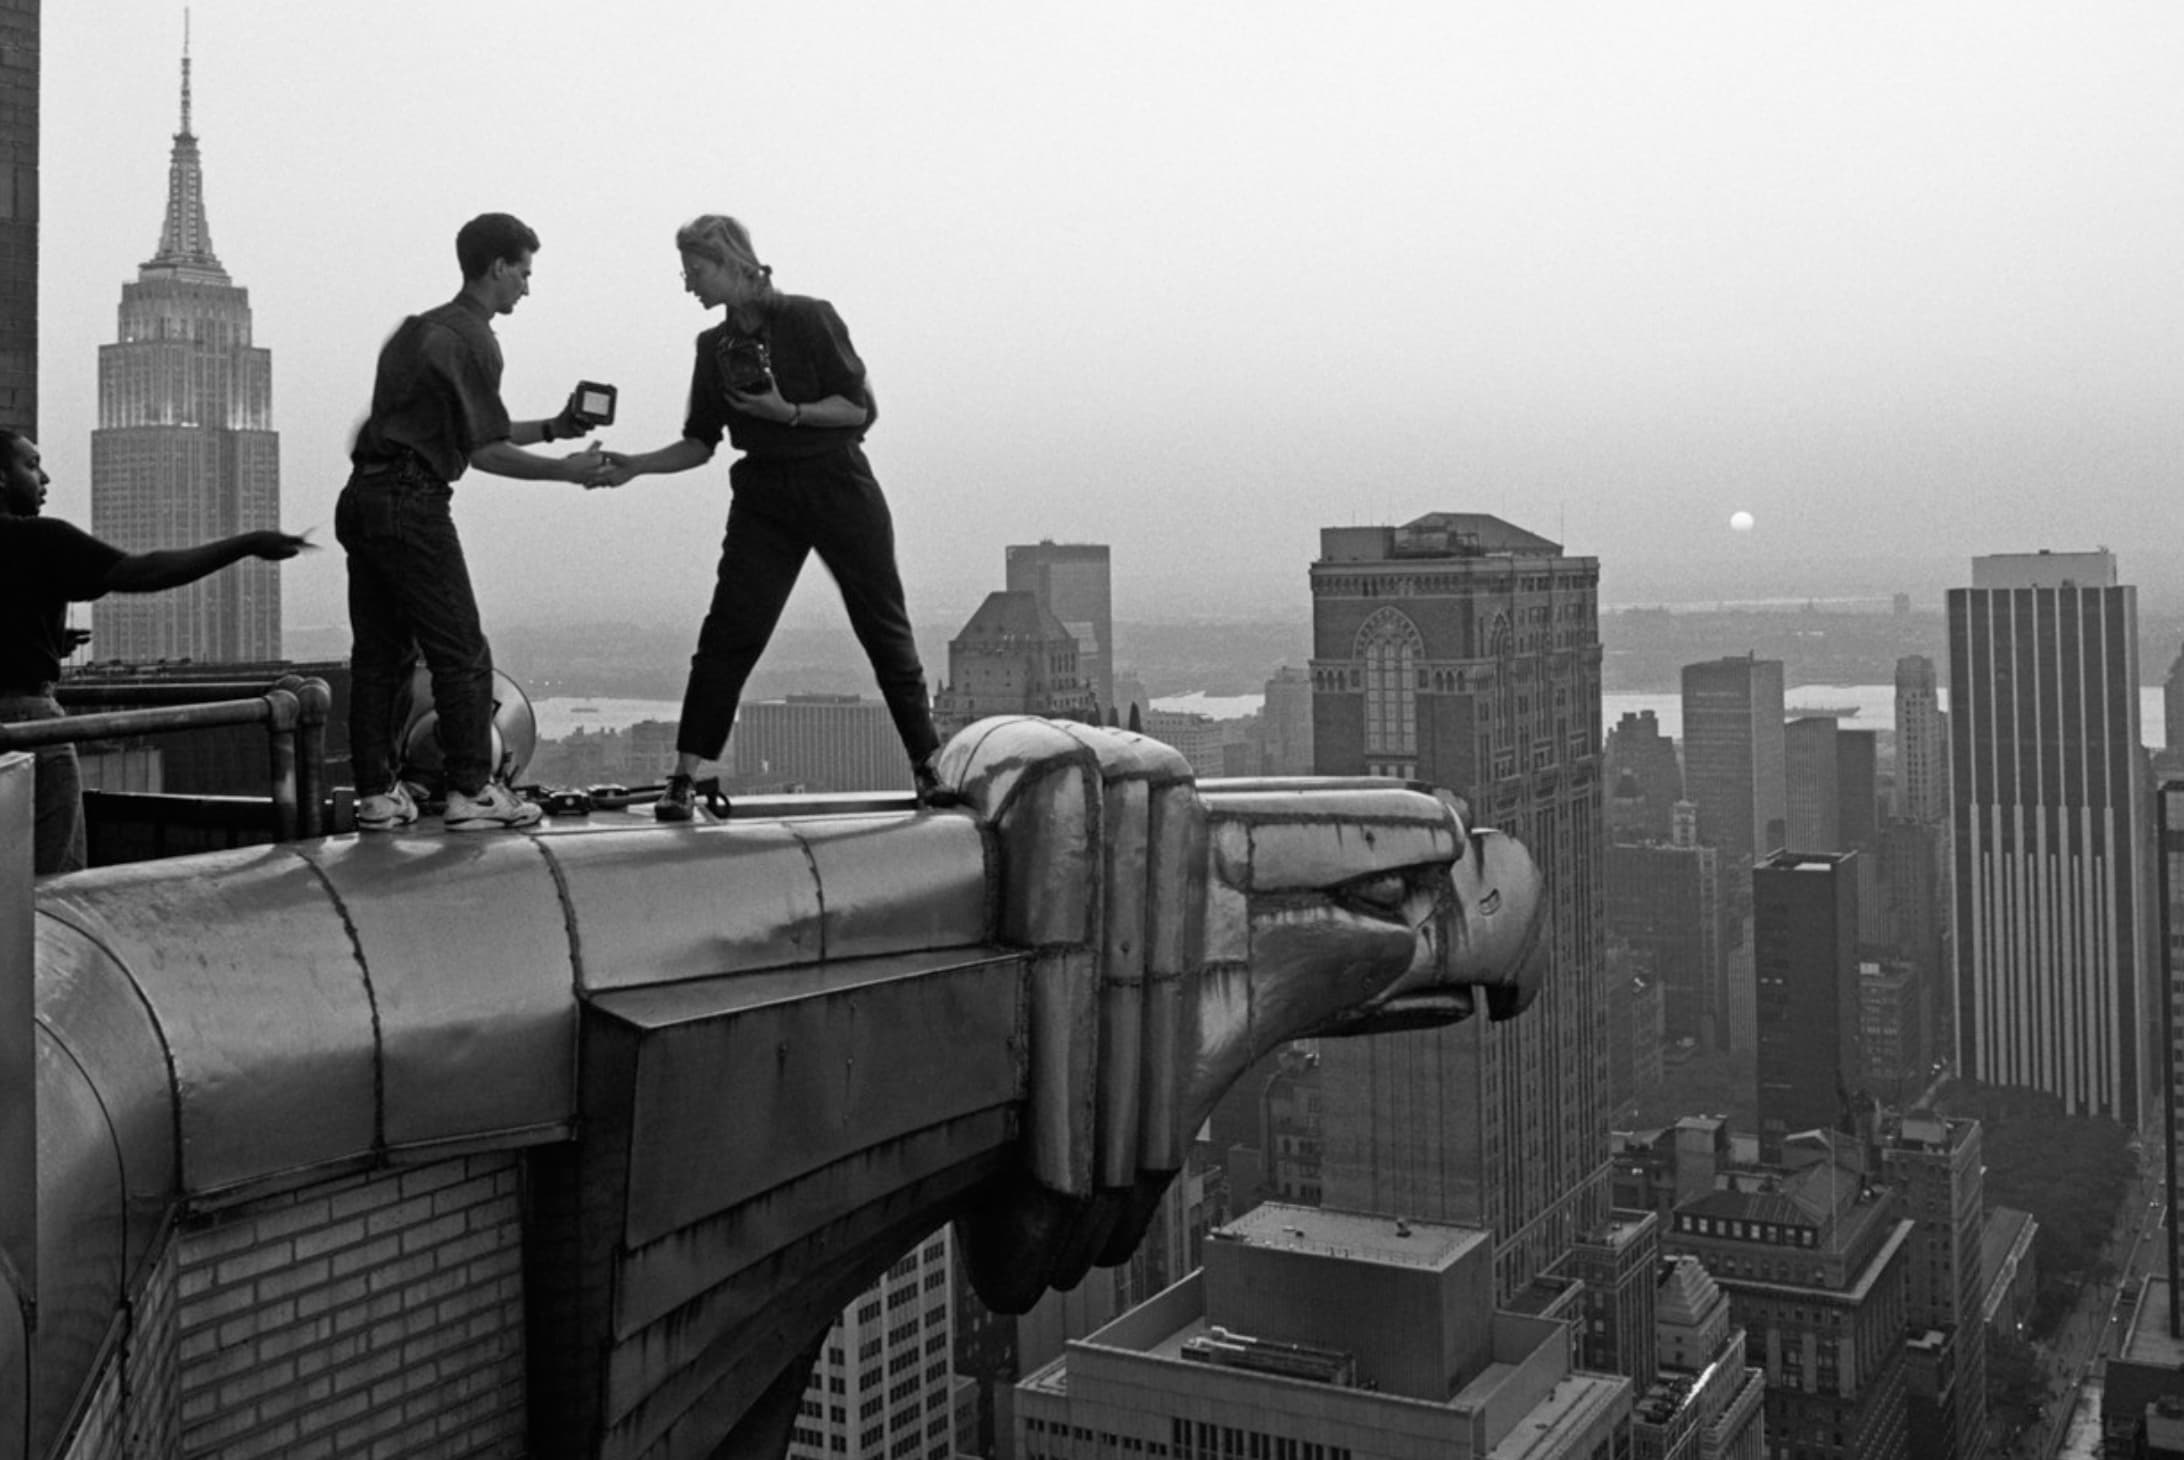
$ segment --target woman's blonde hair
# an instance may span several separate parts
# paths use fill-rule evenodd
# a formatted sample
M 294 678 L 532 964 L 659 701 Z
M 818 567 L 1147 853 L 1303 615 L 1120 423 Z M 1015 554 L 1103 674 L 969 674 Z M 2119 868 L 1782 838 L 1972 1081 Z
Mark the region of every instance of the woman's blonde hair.
M 679 227 L 676 234 L 676 244 L 679 251 L 694 254 L 754 276 L 770 289 L 771 268 L 757 259 L 746 227 L 735 218 L 725 215 L 702 215 Z

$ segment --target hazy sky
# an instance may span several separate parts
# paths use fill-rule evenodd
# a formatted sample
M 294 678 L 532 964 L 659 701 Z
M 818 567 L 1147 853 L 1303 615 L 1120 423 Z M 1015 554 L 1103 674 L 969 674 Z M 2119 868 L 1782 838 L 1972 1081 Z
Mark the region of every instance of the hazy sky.
M 453 231 L 476 211 L 513 210 L 542 234 L 532 297 L 499 324 L 513 413 L 549 414 L 579 376 L 622 387 L 612 446 L 649 449 L 679 435 L 693 335 L 711 321 L 679 287 L 673 229 L 704 210 L 744 217 L 780 286 L 834 300 L 872 371 L 883 412 L 868 447 L 893 505 L 914 618 L 961 617 L 1001 578 L 1003 544 L 1046 537 L 1113 544 L 1119 617 L 1226 604 L 1303 614 L 1319 526 L 1488 510 L 1601 557 L 1611 600 L 1676 564 L 1699 586 L 1794 581 L 1801 561 L 1851 555 L 1956 562 L 1975 552 L 2112 545 L 2131 580 L 2184 541 L 2184 6 L 1652 4 L 828 3 L 194 0 L 195 110 L 213 244 L 254 305 L 256 342 L 272 349 L 286 521 L 325 540 L 379 343 L 399 318 L 454 293 Z M 156 248 L 176 113 L 182 6 L 145 0 L 48 0 L 43 12 L 42 434 L 59 512 L 86 521 L 98 345 L 114 340 L 120 286 Z M 709 588 L 727 497 L 725 453 L 706 469 L 603 493 L 468 474 L 457 504 L 487 620 L 559 611 L 694 625 Z M 335 549 L 286 571 L 291 626 L 339 621 L 342 569 Z M 838 614 L 816 569 L 791 614 Z

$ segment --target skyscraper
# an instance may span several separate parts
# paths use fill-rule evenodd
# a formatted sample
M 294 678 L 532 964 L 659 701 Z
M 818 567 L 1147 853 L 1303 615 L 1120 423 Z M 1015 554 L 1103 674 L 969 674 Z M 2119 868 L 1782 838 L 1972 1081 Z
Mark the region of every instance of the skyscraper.
M 1310 775 L 1314 761 L 1312 745 L 1312 686 L 1309 672 L 1284 665 L 1266 682 L 1260 733 L 1263 748 L 1261 772 L 1270 775 Z
M 1855 854 L 1777 852 L 1753 870 L 1759 1138 L 1762 1161 L 1779 1161 L 1785 1137 L 1797 1131 L 1838 1128 L 1849 1095 L 1862 1081 Z
M 765 786 L 796 782 L 817 793 L 910 789 L 912 782 L 911 768 L 885 702 L 853 695 L 804 693 L 777 700 L 745 701 L 739 710 L 730 749 L 735 775 Z
M 943 736 L 951 735 L 979 719 L 995 714 L 1030 714 L 1083 719 L 1093 711 L 1092 699 L 1081 673 L 1080 640 L 1030 593 L 1023 591 L 991 592 L 949 645 L 949 683 L 933 697 L 935 725 Z
M 1801 851 L 1829 852 L 1842 850 L 1840 818 L 1841 807 L 1837 720 L 1832 716 L 1802 716 L 1790 722 L 1784 729 L 1787 826 L 1786 847 Z
M 2161 1083 L 2168 1109 L 2166 1149 L 2164 1153 L 2164 1196 L 2171 1213 L 2184 1193 L 2184 781 L 2168 780 L 2160 786 L 2156 798 L 2163 1066 L 2168 1077 Z M 2166 1273 L 2172 1295 L 2184 1292 L 2184 1226 L 2173 1218 L 2163 1224 L 2166 1243 Z M 2184 1304 L 2171 1299 L 2169 1329 L 2172 1337 L 2184 1338 Z
M 1685 796 L 1698 805 L 1700 841 L 1721 848 L 1731 866 L 1742 866 L 1784 845 L 1788 828 L 1783 663 L 1744 655 L 1682 667 Z
M 1684 797 L 1683 776 L 1673 739 L 1662 733 L 1654 711 L 1625 712 L 1608 733 L 1604 755 L 1605 783 L 1613 790 L 1620 776 L 1631 776 L 1640 802 L 1633 830 L 1652 840 L 1667 840 L 1672 834 L 1673 809 Z
M 1718 849 L 1687 843 L 1672 845 L 1614 845 L 1605 854 L 1606 924 L 1608 934 L 1645 953 L 1663 989 L 1664 1035 L 1672 1041 L 1691 1039 L 1707 1051 L 1730 1048 L 1726 962 L 1726 925 Z
M 875 1460 L 892 1457 L 947 1460 L 955 1451 L 952 1377 L 951 1231 L 943 1226 L 923 1240 L 838 1315 L 811 1370 L 787 1451 L 790 1460 Z
M 1975 557 L 1972 587 L 1949 590 L 1957 1046 L 1961 1074 L 1991 1083 L 2028 1086 L 2059 1096 L 2069 1113 L 2107 1114 L 2135 1128 L 2153 1081 L 2145 774 L 2140 746 L 2136 589 L 2118 584 L 2113 554 L 2102 551 Z
M 1904 1193 L 1906 1214 L 1918 1225 L 1906 1259 L 1906 1320 L 1912 1339 L 1908 1389 L 1911 1454 L 1941 1460 L 1971 1460 L 1985 1453 L 1986 1337 L 1980 1318 L 1983 1292 L 1982 1239 L 1984 1217 L 1981 1127 L 1977 1121 L 1914 1113 L 1892 1119 L 1880 1133 L 1884 1179 Z
M 1837 728 L 1836 735 L 1839 844 L 1837 850 L 1867 850 L 1875 845 L 1878 831 L 1877 791 L 1877 732 L 1870 730 Z
M 39 156 L 40 10 L 36 4 L 0 7 L 0 52 L 8 63 L 0 67 L 0 193 L 7 201 L 0 209 L 0 425 L 34 434 L 37 428 Z
M 1609 1170 L 1602 812 L 1598 766 L 1601 652 L 1597 629 L 1598 562 L 1488 515 L 1435 512 L 1400 527 L 1324 528 L 1321 555 L 1311 568 L 1314 609 L 1315 762 L 1318 773 L 1389 775 L 1451 788 L 1468 798 L 1477 822 L 1517 835 L 1539 860 L 1549 891 L 1543 995 L 1522 1018 L 1499 1023 L 1478 1016 L 1446 1029 L 1330 1043 L 1321 1050 L 1325 1102 L 1324 1195 L 1328 1205 L 1460 1223 L 1495 1232 L 1497 1291 L 1510 1296 L 1608 1214 Z
M 189 59 L 182 62 L 181 125 L 173 140 L 166 211 L 157 252 L 122 291 L 118 342 L 99 348 L 99 427 L 92 436 L 92 531 L 127 552 L 167 549 L 279 525 L 278 442 L 271 425 L 270 352 L 252 345 L 248 291 L 234 284 L 214 254 L 206 218 L 197 139 L 192 131 Z M 278 659 L 282 648 L 279 565 L 251 559 L 185 587 L 154 595 L 112 595 L 94 605 L 94 652 L 101 658 L 234 662 Z
M 2184 648 L 2180 648 L 2163 681 L 2164 731 L 2164 748 L 2173 758 L 2184 753 Z
M 1078 671 L 1083 684 L 1095 695 L 1102 717 L 1115 702 L 1110 548 L 1103 544 L 1060 544 L 1046 540 L 1034 545 L 1011 545 L 1006 548 L 1006 588 L 1013 592 L 1029 592 L 1072 633 L 1078 644 Z
M 1933 662 L 1922 655 L 1899 657 L 1895 672 L 1895 711 L 1897 751 L 1896 812 L 1901 818 L 1926 825 L 1948 820 L 1949 793 L 1947 728 Z

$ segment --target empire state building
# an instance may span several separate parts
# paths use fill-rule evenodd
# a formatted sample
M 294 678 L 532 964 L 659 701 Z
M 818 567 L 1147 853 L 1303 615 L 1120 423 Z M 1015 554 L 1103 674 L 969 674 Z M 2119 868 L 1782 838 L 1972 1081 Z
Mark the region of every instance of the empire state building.
M 186 47 L 182 62 L 181 125 L 173 140 L 165 218 L 157 252 L 122 289 L 118 343 L 100 346 L 98 427 L 92 436 L 92 530 L 129 553 L 183 547 L 246 531 L 278 527 L 279 515 L 278 439 L 271 427 L 270 351 L 253 346 L 249 292 L 233 283 L 213 252 L 205 211 L 198 143 L 191 129 L 190 65 Z M 230 662 L 277 659 L 282 651 L 279 564 L 250 559 L 186 587 L 152 595 L 112 595 L 94 605 L 92 653 L 97 660 Z

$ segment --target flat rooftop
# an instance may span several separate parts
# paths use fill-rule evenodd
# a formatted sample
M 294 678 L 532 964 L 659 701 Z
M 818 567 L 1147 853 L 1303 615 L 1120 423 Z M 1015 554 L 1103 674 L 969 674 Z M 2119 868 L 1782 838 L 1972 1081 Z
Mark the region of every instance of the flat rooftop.
M 1441 1268 L 1489 1241 L 1489 1234 L 1479 1229 L 1363 1213 L 1267 1203 L 1210 1234 L 1212 1239 L 1313 1255 L 1394 1266 Z
M 2134 1310 L 2126 1321 L 2126 1333 L 2119 1356 L 2129 1362 L 2174 1369 L 2184 1366 L 2184 1341 L 2171 1336 L 2170 1327 L 2174 1296 L 2165 1276 L 2155 1275 L 2146 1280 Z
M 1641 1235 L 1649 1223 L 1657 1221 L 1652 1213 L 1621 1210 L 1614 1210 L 1606 1220 L 1582 1234 L 1581 1241 L 1621 1249 Z

